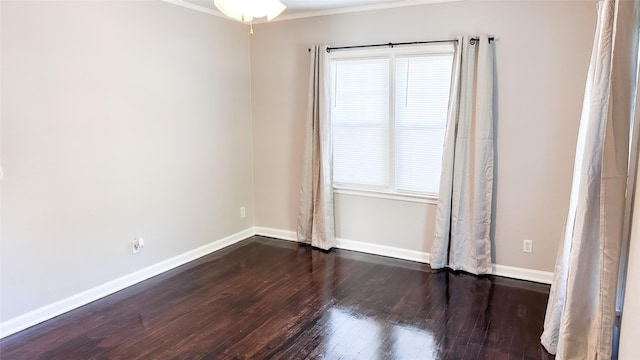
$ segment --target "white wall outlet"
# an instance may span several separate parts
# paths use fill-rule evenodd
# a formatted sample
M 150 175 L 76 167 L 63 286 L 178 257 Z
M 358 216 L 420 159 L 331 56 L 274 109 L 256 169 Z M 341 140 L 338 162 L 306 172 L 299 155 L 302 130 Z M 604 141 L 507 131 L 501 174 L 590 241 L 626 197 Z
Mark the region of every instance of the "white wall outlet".
M 533 241 L 534 240 L 524 240 L 523 245 L 523 252 L 526 253 L 532 253 Z
M 135 254 L 140 253 L 142 249 L 144 246 L 144 241 L 142 237 L 137 237 L 133 239 L 132 246 L 132 253 Z
M 240 209 L 240 216 L 241 218 L 245 218 L 246 216 L 246 210 L 245 206 L 242 206 Z

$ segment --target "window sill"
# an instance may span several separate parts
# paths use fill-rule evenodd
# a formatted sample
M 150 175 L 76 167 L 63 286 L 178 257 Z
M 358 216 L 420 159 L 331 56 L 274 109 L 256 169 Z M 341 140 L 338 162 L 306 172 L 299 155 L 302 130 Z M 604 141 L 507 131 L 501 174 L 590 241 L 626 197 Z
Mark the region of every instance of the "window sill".
M 360 189 L 341 187 L 334 187 L 334 193 L 336 194 L 357 196 L 377 198 L 400 201 L 428 204 L 437 205 L 438 199 L 436 195 L 422 195 L 407 193 L 393 193 L 381 191 Z

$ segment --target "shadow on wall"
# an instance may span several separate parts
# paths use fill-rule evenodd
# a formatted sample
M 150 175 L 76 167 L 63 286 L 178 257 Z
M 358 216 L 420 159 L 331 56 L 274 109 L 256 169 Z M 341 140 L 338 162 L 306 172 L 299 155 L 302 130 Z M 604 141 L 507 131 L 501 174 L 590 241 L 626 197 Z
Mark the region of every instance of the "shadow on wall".
M 490 236 L 491 242 L 491 259 L 493 264 L 497 263 L 496 256 L 495 233 L 497 217 L 496 219 L 497 209 L 497 192 L 499 179 L 498 175 L 499 163 L 499 154 L 497 145 L 499 137 L 499 95 L 498 67 L 497 64 L 500 60 L 496 55 L 496 46 L 491 47 L 493 52 L 494 64 L 493 74 L 494 76 L 494 94 L 493 98 L 494 120 L 494 139 L 493 143 L 494 151 L 493 178 L 492 203 Z M 494 42 L 499 42 L 499 39 L 494 39 Z

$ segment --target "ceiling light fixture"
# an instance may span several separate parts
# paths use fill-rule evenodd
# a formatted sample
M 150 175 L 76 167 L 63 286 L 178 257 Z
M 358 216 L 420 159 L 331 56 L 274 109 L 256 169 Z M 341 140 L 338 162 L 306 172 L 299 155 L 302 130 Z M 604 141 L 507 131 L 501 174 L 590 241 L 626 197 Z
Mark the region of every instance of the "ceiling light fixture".
M 224 14 L 229 17 L 251 24 L 250 34 L 253 34 L 252 22 L 254 18 L 267 17 L 268 21 L 272 20 L 283 12 L 287 7 L 278 0 L 214 0 L 215 6 Z

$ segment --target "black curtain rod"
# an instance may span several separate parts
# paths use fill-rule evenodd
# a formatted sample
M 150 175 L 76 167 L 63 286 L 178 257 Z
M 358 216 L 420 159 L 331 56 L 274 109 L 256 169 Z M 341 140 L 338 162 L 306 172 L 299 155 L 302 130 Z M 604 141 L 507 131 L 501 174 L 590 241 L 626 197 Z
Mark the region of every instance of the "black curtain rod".
M 443 40 L 421 41 L 412 42 L 390 43 L 377 44 L 361 45 L 348 46 L 338 47 L 327 47 L 327 53 L 333 50 L 354 49 L 360 48 L 383 47 L 389 47 L 393 48 L 394 46 L 415 45 L 425 44 L 444 43 L 457 42 L 457 39 L 452 39 L 450 40 Z M 470 38 L 470 44 L 473 45 L 480 39 L 478 38 Z M 495 40 L 495 37 L 492 36 L 488 38 L 489 43 L 490 42 Z M 309 47 L 308 52 L 312 51 Z

